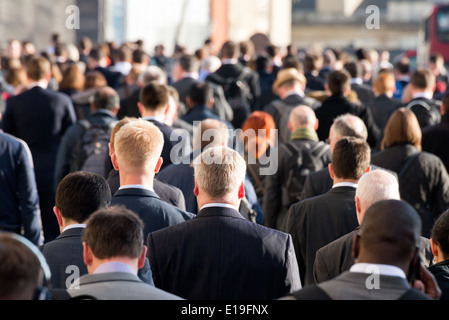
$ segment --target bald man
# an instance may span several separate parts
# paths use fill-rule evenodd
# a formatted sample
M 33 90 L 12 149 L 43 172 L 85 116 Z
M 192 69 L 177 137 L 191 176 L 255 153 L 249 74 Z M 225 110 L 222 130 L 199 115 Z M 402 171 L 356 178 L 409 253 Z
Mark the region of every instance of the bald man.
M 312 285 L 291 295 L 296 299 L 303 300 L 395 300 L 420 300 L 439 299 L 441 292 L 437 285 L 434 277 L 428 272 L 426 268 L 419 260 L 419 248 L 421 229 L 421 220 L 415 209 L 405 202 L 398 200 L 385 200 L 376 203 L 367 210 L 364 216 L 362 225 L 354 238 L 352 253 L 356 263 L 350 270 L 333 279 L 318 285 Z M 418 273 L 419 269 L 419 280 L 415 280 Z M 415 289 L 420 288 L 421 292 Z
M 366 211 L 370 207 L 376 203 L 385 200 L 400 200 L 399 187 L 397 177 L 387 171 L 381 170 L 374 170 L 364 175 L 359 181 L 356 193 L 355 201 L 358 221 L 361 224 Z M 314 276 L 316 283 L 321 283 L 332 279 L 351 268 L 354 264 L 354 259 L 352 255 L 352 250 L 354 235 L 358 232 L 358 228 L 352 232 L 336 240 L 317 251 L 314 266 Z M 420 249 L 420 257 L 427 267 L 432 263 L 433 257 L 430 245 L 430 240 L 421 236 Z
M 298 201 L 302 191 L 302 187 L 307 176 L 311 173 L 326 167 L 331 161 L 331 151 L 328 145 L 318 140 L 317 131 L 319 124 L 314 112 L 310 107 L 301 105 L 293 109 L 290 115 L 288 126 L 291 132 L 291 141 L 279 147 L 279 163 L 277 173 L 266 177 L 266 187 L 263 206 L 264 220 L 264 225 L 269 228 L 280 229 L 290 205 Z

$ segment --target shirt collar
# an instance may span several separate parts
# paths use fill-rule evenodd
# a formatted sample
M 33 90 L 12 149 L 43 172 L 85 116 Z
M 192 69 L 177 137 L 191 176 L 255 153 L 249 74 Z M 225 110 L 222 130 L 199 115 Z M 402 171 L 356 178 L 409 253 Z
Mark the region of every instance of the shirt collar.
M 403 270 L 395 266 L 378 264 L 362 263 L 361 263 L 353 265 L 350 269 L 350 272 L 362 273 L 371 274 L 377 274 L 387 276 L 392 276 L 399 277 L 405 279 L 406 279 L 406 275 Z
M 64 232 L 71 229 L 78 228 L 86 228 L 86 224 L 72 224 L 67 226 L 63 229 L 63 233 Z
M 154 189 L 150 187 L 143 185 L 125 185 L 127 186 L 122 186 L 118 189 L 120 190 L 129 189 L 141 189 L 150 191 L 154 192 Z
M 339 182 L 341 183 L 336 183 L 333 187 L 333 188 L 342 187 L 350 187 L 357 188 L 358 186 L 359 185 L 351 182 Z
M 425 98 L 430 100 L 432 99 L 432 95 L 430 93 L 424 92 L 419 92 L 413 95 L 413 99 L 421 98 Z
M 133 274 L 136 274 L 134 269 L 130 266 L 124 263 L 120 262 L 108 262 L 103 264 L 96 268 L 93 274 L 109 273 L 116 272 L 121 272 Z
M 200 211 L 207 208 L 217 207 L 233 209 L 237 211 L 240 211 L 234 206 L 229 204 L 221 203 L 210 203 L 201 207 Z

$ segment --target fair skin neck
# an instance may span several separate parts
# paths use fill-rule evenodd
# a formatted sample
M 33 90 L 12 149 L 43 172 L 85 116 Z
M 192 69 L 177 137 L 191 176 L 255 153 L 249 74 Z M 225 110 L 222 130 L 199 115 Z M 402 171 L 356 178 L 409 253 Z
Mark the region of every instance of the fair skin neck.
M 432 253 L 433 253 L 435 260 L 436 263 L 439 263 L 447 260 L 447 259 L 441 249 L 435 242 L 432 238 L 430 240 Z
M 334 170 L 332 163 L 328 165 L 329 172 L 332 179 L 334 183 L 334 185 L 338 183 L 347 182 L 353 183 L 357 184 L 359 180 L 351 179 L 340 178 L 335 175 Z M 371 171 L 371 167 L 368 167 L 366 171 L 366 173 L 369 173 Z
M 202 208 L 204 205 L 212 203 L 219 203 L 231 205 L 237 208 L 239 208 L 242 199 L 245 197 L 244 182 L 242 182 L 237 192 L 234 193 L 222 198 L 212 198 L 200 188 L 199 189 L 197 181 L 195 178 L 195 186 L 194 193 L 197 198 L 198 208 Z
M 144 169 L 140 170 L 128 170 L 124 169 L 120 170 L 120 165 L 114 150 L 110 147 L 110 151 L 111 159 L 113 166 L 115 170 L 119 171 L 120 181 L 120 185 L 121 187 L 129 185 L 143 185 L 148 187 L 153 188 L 154 184 L 154 179 L 155 175 L 159 172 L 161 168 L 164 160 L 160 157 L 157 162 L 153 170 L 148 170 Z
M 169 111 L 170 106 L 168 103 L 165 108 L 161 108 L 157 110 L 150 110 L 146 109 L 142 103 L 138 101 L 138 108 L 142 116 L 142 118 L 151 117 L 157 118 L 159 122 L 164 123 L 166 119 L 167 114 Z
M 64 218 L 61 213 L 60 209 L 58 207 L 54 206 L 53 210 L 57 219 L 59 225 L 60 231 L 61 234 L 65 228 L 70 225 L 79 224 L 80 224 L 80 222 L 70 219 Z
M 51 73 L 50 73 L 45 77 L 43 78 L 38 80 L 34 79 L 32 79 L 28 77 L 28 82 L 30 85 L 34 83 L 40 83 L 44 84 L 45 87 L 48 87 L 50 79 L 51 79 Z
M 87 266 L 88 272 L 90 274 L 94 273 L 97 268 L 102 265 L 106 263 L 113 262 L 118 262 L 126 264 L 132 267 L 137 275 L 139 269 L 143 268 L 146 259 L 147 247 L 143 245 L 143 249 L 141 254 L 138 258 L 124 257 L 116 257 L 104 259 L 100 259 L 96 257 L 93 253 L 91 248 L 83 241 L 83 256 L 85 265 Z

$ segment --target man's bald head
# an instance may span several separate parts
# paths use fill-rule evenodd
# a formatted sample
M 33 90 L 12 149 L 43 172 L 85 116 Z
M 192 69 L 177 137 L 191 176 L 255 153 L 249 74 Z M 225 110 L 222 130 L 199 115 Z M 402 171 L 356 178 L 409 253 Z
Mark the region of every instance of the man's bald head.
M 419 247 L 421 230 L 421 221 L 420 217 L 414 208 L 406 202 L 398 200 L 386 200 L 378 202 L 369 208 L 366 212 L 361 226 L 355 240 L 353 251 L 354 257 L 357 263 L 370 263 L 392 265 L 396 266 L 402 269 L 407 273 L 411 263 Z

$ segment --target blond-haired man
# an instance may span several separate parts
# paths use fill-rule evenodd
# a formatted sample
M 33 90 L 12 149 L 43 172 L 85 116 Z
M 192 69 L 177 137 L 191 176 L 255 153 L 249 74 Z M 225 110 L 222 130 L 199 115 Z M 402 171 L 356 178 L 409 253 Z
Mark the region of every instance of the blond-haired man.
M 115 152 L 111 153 L 111 159 L 115 169 L 119 171 L 120 179 L 120 188 L 114 196 L 111 203 L 113 205 L 122 205 L 138 214 L 145 224 L 144 233 L 145 237 L 151 232 L 186 221 L 194 217 L 194 215 L 179 209 L 163 201 L 154 191 L 154 182 L 155 174 L 159 172 L 163 162 L 161 155 L 164 138 L 161 131 L 151 122 L 139 119 L 124 126 L 115 134 L 114 145 Z
M 207 148 L 194 162 L 195 176 L 195 192 L 200 210 L 197 217 L 179 225 L 151 233 L 148 238 L 148 256 L 152 269 L 155 285 L 161 289 L 187 299 L 208 300 L 271 300 L 281 297 L 284 292 L 289 292 L 301 286 L 295 254 L 290 235 L 252 223 L 241 216 L 237 210 L 244 195 L 244 183 L 246 172 L 246 163 L 238 153 L 226 146 Z

